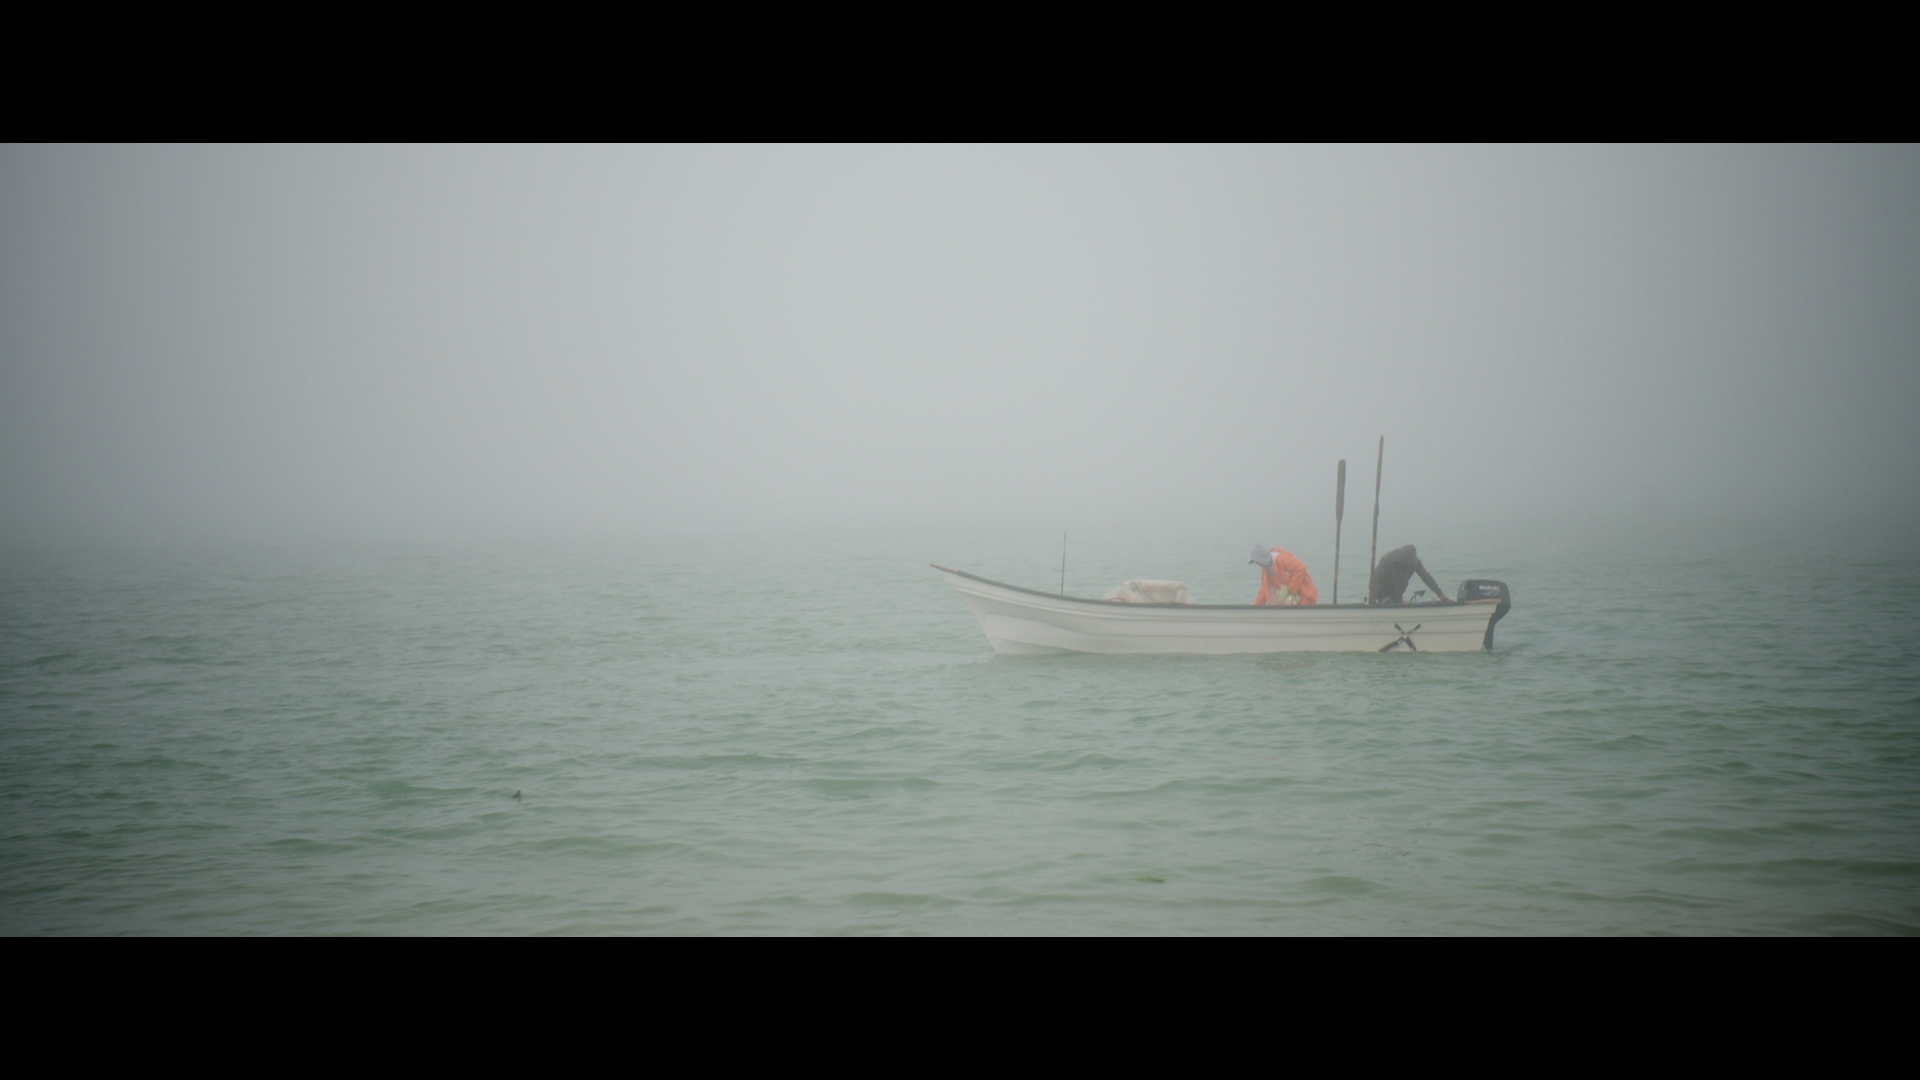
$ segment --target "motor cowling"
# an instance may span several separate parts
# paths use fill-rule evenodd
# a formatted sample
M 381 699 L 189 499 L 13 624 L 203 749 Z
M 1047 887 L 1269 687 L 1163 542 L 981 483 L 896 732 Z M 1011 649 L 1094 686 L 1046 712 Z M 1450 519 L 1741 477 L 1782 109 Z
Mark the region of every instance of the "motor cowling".
M 1511 598 L 1509 588 L 1503 581 L 1471 579 L 1461 583 L 1454 597 L 1461 602 L 1491 600 L 1498 600 L 1498 605 L 1488 625 L 1483 644 L 1483 649 L 1492 649 L 1495 625 L 1511 610 Z

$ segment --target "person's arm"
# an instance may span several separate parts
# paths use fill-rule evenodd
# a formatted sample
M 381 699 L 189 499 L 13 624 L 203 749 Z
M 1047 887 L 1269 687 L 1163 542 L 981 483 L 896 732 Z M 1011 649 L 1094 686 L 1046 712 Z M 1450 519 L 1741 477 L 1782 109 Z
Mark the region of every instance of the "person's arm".
M 1445 601 L 1449 599 L 1443 592 L 1440 587 L 1422 564 L 1416 560 L 1414 568 L 1420 578 L 1428 587 L 1438 600 Z

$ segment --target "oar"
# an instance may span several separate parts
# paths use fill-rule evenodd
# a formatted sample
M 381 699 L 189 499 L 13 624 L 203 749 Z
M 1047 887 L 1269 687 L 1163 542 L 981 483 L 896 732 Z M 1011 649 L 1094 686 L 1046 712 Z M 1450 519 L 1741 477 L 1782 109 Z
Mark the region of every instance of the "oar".
M 1336 545 L 1333 578 L 1332 603 L 1338 605 L 1338 589 L 1341 527 L 1344 509 L 1344 492 L 1346 472 L 1346 463 L 1343 459 L 1338 462 L 1336 501 Z
M 1368 580 L 1368 594 L 1367 603 L 1371 603 L 1371 580 L 1376 564 L 1380 485 L 1384 451 L 1384 436 L 1380 436 L 1376 469 L 1376 489 L 1373 513 L 1372 538 L 1370 549 L 1370 566 Z

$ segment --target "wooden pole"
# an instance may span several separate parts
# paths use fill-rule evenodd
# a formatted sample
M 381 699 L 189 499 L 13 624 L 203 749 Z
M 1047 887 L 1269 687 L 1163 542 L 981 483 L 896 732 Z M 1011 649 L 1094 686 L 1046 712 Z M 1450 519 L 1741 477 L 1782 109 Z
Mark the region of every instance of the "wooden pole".
M 1336 543 L 1333 576 L 1332 603 L 1338 605 L 1338 590 L 1341 528 L 1344 509 L 1344 493 L 1346 474 L 1346 461 L 1342 459 L 1338 462 L 1337 477 L 1336 504 Z
M 1376 469 L 1376 489 L 1373 513 L 1372 540 L 1370 547 L 1370 560 L 1368 580 L 1368 594 L 1367 603 L 1371 603 L 1371 580 L 1376 565 L 1380 486 L 1384 452 L 1384 436 L 1380 436 Z
M 1067 537 L 1067 533 L 1063 531 L 1061 568 L 1060 579 L 1060 595 L 1065 597 L 1064 586 L 1064 581 L 1066 565 Z

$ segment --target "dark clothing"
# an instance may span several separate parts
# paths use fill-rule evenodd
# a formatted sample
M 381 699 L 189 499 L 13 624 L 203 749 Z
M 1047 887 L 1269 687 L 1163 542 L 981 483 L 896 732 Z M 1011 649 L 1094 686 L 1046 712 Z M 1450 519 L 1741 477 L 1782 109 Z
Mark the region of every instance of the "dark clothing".
M 1407 545 L 1389 552 L 1380 558 L 1373 571 L 1370 584 L 1369 601 L 1376 604 L 1400 604 L 1412 576 L 1417 574 L 1436 598 L 1443 596 L 1442 591 L 1419 559 L 1413 545 Z

